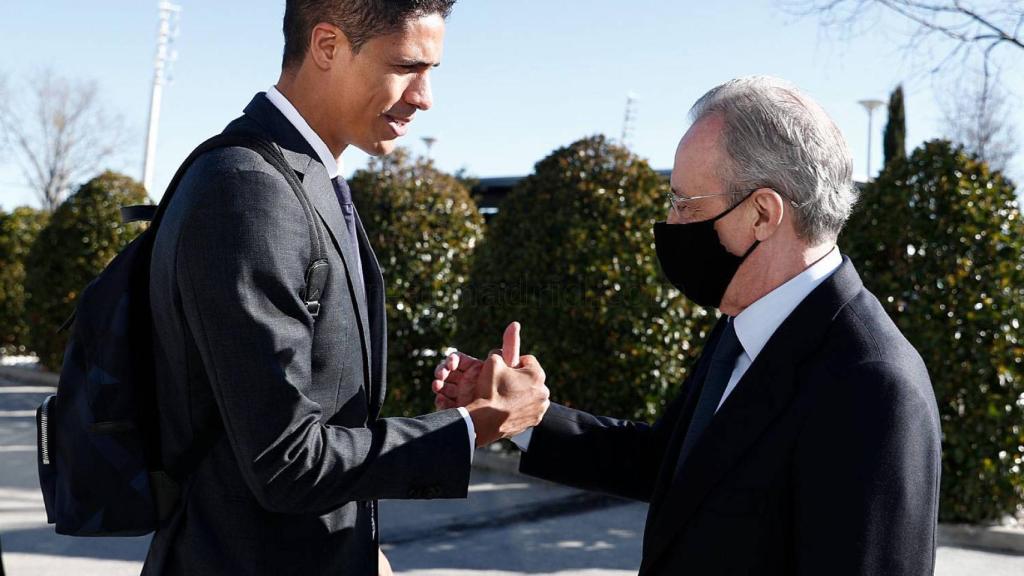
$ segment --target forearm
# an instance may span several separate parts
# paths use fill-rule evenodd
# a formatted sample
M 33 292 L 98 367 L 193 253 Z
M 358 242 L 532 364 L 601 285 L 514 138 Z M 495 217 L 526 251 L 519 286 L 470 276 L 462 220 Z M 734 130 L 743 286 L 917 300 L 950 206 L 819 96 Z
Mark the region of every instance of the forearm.
M 230 439 L 247 483 L 258 500 L 268 509 L 284 512 L 324 512 L 351 501 L 398 499 L 461 498 L 467 494 L 470 471 L 470 457 L 466 425 L 458 411 L 449 410 L 416 418 L 392 418 L 379 420 L 367 428 L 348 428 L 324 425 L 311 421 L 274 439 L 268 446 L 259 447 L 237 436 Z
M 540 426 L 534 427 L 528 450 L 522 456 L 520 469 L 523 473 L 570 486 L 643 501 L 649 501 L 660 463 L 662 450 L 650 425 L 595 416 L 552 403 Z

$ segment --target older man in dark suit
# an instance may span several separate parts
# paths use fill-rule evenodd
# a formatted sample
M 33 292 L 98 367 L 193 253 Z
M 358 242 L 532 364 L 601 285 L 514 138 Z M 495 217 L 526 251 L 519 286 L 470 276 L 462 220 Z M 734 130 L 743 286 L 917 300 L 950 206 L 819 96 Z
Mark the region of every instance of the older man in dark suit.
M 254 134 L 279 145 L 327 232 L 329 275 L 316 312 L 303 300 L 311 249 L 306 213 L 284 177 L 255 152 L 244 148 L 221 148 L 199 157 L 183 178 L 156 238 L 151 273 L 163 461 L 168 470 L 185 470 L 179 502 L 154 535 L 143 573 L 149 575 L 365 575 L 390 572 L 378 549 L 377 500 L 466 497 L 473 448 L 538 423 L 548 403 L 543 373 L 536 364 L 513 368 L 492 361 L 484 378 L 479 403 L 416 418 L 379 418 L 385 390 L 386 333 L 383 277 L 344 180 L 339 174 L 340 154 L 350 145 L 375 155 L 389 153 L 417 112 L 431 107 L 430 70 L 440 62 L 445 19 L 455 0 L 371 2 L 364 0 L 288 0 L 284 19 L 285 53 L 283 70 L 277 85 L 256 96 L 225 132 Z
M 557 482 L 650 502 L 640 575 L 924 575 L 933 573 L 940 469 L 940 429 L 935 399 L 923 361 L 862 283 L 851 261 L 841 256 L 836 241 L 856 199 L 851 156 L 839 130 L 818 105 L 787 83 L 762 76 L 731 81 L 708 92 L 692 109 L 693 124 L 679 144 L 675 158 L 668 221 L 654 226 L 658 258 L 668 279 L 688 297 L 723 314 L 680 393 L 653 425 L 597 416 L 553 404 L 539 426 L 513 439 L 522 450 L 521 471 Z M 470 356 L 455 355 L 438 368 L 434 385 L 441 408 L 469 403 L 481 364 Z

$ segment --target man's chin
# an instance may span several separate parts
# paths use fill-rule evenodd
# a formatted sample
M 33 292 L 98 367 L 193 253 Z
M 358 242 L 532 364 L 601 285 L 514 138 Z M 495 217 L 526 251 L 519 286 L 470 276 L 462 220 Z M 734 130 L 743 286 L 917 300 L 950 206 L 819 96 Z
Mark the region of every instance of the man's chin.
M 397 146 L 397 139 L 389 140 L 371 142 L 367 145 L 357 145 L 358 148 L 370 156 L 378 157 L 387 155 L 393 152 Z

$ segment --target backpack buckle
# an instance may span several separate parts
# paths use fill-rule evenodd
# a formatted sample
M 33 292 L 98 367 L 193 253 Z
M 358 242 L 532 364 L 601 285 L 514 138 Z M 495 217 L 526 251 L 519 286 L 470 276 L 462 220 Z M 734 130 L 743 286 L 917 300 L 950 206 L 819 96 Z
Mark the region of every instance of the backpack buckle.
M 321 306 L 319 301 L 306 301 L 307 310 L 314 319 L 318 317 Z

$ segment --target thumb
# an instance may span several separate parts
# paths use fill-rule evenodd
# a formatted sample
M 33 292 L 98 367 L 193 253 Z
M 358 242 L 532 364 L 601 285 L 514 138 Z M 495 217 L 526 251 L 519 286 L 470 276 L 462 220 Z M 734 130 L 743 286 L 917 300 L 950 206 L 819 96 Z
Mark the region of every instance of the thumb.
M 525 355 L 520 357 L 520 368 L 528 368 L 539 367 L 540 364 L 536 357 L 532 355 Z
M 519 365 L 520 342 L 520 324 L 517 322 L 511 322 L 505 330 L 503 337 L 502 356 L 505 363 L 511 367 L 515 367 Z
M 524 371 L 537 374 L 543 376 L 544 372 L 543 368 L 535 356 L 531 355 L 525 355 L 520 358 L 520 363 L 517 368 Z

